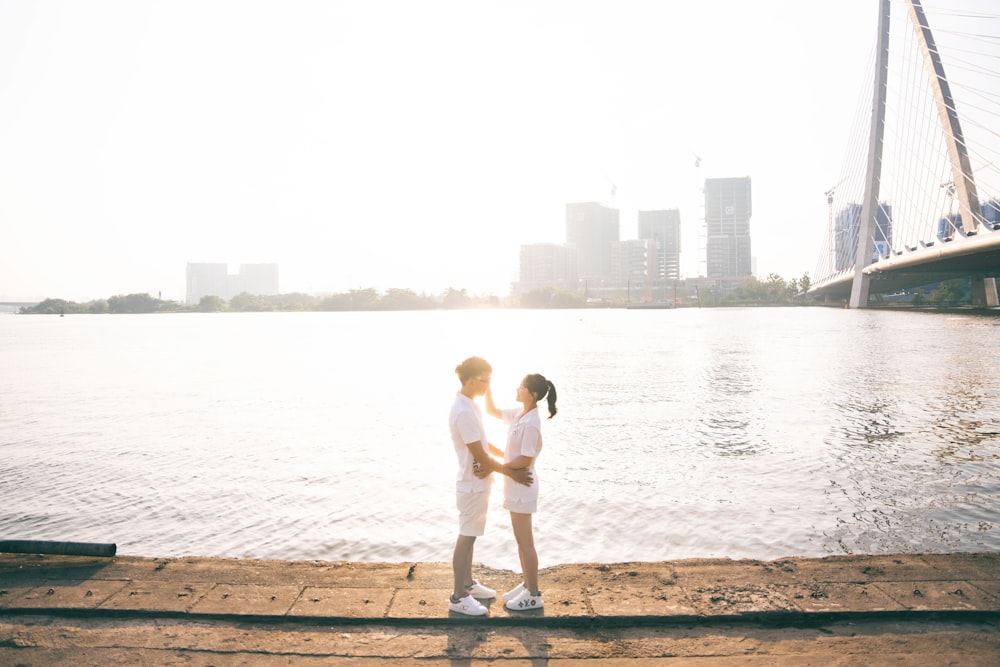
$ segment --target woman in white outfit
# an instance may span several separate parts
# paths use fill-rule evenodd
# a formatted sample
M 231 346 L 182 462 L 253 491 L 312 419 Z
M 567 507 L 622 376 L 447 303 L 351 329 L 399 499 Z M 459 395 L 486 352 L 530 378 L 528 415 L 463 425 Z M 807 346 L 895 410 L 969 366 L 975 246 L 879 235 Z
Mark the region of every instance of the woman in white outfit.
M 504 508 L 509 510 L 520 559 L 523 581 L 515 588 L 503 595 L 507 608 L 513 610 L 528 610 L 542 608 L 543 604 L 538 582 L 538 559 L 533 540 L 532 515 L 537 509 L 539 481 L 533 465 L 542 448 L 541 421 L 537 408 L 538 401 L 546 399 L 550 420 L 556 413 L 556 390 L 553 384 L 542 375 L 528 374 L 517 389 L 516 398 L 522 407 L 501 410 L 496 407 L 489 388 L 485 395 L 487 413 L 504 421 L 509 427 L 506 447 L 503 452 L 490 444 L 491 454 L 503 457 L 504 465 L 512 469 L 528 468 L 533 482 L 529 485 L 517 484 L 504 477 Z

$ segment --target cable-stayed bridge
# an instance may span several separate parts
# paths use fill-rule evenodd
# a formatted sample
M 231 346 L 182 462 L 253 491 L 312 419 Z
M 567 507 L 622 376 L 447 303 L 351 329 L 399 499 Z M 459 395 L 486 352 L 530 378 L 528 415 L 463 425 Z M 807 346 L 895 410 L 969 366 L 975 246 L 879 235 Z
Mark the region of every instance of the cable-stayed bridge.
M 879 19 L 870 65 L 839 180 L 827 191 L 828 217 L 809 295 L 862 308 L 893 292 L 956 278 L 971 278 L 973 305 L 998 306 L 997 277 L 1000 273 L 1000 3 L 995 0 L 930 0 L 879 0 Z

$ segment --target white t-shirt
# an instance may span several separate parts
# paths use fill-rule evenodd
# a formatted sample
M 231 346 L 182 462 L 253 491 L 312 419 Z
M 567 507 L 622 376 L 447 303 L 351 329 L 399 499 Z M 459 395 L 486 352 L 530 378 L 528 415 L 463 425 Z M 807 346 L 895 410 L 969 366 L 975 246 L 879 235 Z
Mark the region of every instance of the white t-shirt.
M 509 463 L 522 455 L 534 458 L 529 468 L 534 473 L 535 461 L 542 448 L 541 423 L 540 417 L 537 409 L 532 409 L 527 414 L 523 413 L 523 406 L 518 408 L 506 409 L 501 410 L 504 423 L 509 426 L 506 446 L 504 456 L 504 462 Z
M 450 431 L 458 463 L 458 470 L 456 480 L 456 490 L 460 492 L 490 490 L 493 474 L 481 479 L 475 476 L 473 468 L 474 458 L 467 444 L 478 441 L 482 443 L 484 451 L 488 452 L 488 441 L 480 407 L 471 399 L 458 391 L 449 416 Z

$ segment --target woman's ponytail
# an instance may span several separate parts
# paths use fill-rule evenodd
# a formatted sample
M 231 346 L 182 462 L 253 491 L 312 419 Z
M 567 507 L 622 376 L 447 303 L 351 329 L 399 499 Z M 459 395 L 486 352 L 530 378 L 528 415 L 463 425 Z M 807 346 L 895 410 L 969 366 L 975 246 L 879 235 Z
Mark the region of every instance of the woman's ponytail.
M 550 419 L 557 413 L 556 404 L 556 390 L 553 383 L 540 374 L 530 374 L 524 377 L 523 386 L 539 401 L 544 397 L 547 401 Z
M 546 395 L 546 399 L 548 404 L 549 416 L 550 420 L 557 412 L 556 404 L 557 396 L 556 390 L 554 385 L 551 381 L 547 381 L 548 390 Z

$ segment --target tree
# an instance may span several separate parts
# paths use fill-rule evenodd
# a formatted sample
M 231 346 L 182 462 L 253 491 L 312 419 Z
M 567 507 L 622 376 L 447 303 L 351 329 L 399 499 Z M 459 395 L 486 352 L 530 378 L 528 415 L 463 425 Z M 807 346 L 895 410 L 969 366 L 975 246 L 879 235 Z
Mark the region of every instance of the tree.
M 354 289 L 346 293 L 339 293 L 330 295 L 322 299 L 315 307 L 322 311 L 353 311 L 374 310 L 379 302 L 378 292 L 372 288 Z
M 521 306 L 525 308 L 580 308 L 585 306 L 585 301 L 581 296 L 558 290 L 542 288 L 538 288 L 530 291 L 521 296 Z
M 752 276 L 747 279 L 726 298 L 726 302 L 731 303 L 756 304 L 767 304 L 771 305 L 786 304 L 797 294 L 800 287 L 799 283 L 794 279 L 788 283 L 779 275 L 771 272 L 763 282 Z
M 556 290 L 551 295 L 549 306 L 551 308 L 580 308 L 585 306 L 584 300 L 581 296 L 560 290 Z
M 368 288 L 364 289 L 351 289 L 348 294 L 350 299 L 352 310 L 372 310 L 379 300 L 377 291 L 373 288 Z
M 764 300 L 766 290 L 766 286 L 755 277 L 751 276 L 738 286 L 733 292 L 729 300 L 737 302 L 748 303 L 758 303 Z
M 457 290 L 450 287 L 445 290 L 442 299 L 444 308 L 454 309 L 467 307 L 470 303 L 470 299 L 465 289 Z
M 32 307 L 22 309 L 22 313 L 29 314 L 71 314 L 88 312 L 86 307 L 74 302 L 61 299 L 46 299 Z
M 225 309 L 225 301 L 220 297 L 212 295 L 202 296 L 199 302 L 198 309 L 199 312 L 219 312 Z
M 380 300 L 380 308 L 387 310 L 413 310 L 428 308 L 428 303 L 414 292 L 408 289 L 390 288 Z
M 765 299 L 768 303 L 783 303 L 787 302 L 789 295 L 788 287 L 781 276 L 773 272 L 768 275 L 766 284 Z
M 189 310 L 185 304 L 176 301 L 166 300 L 160 300 L 158 306 L 158 312 L 170 312 L 174 313 L 179 312 L 185 312 Z
M 936 304 L 947 304 L 954 305 L 969 301 L 969 297 L 970 291 L 967 286 L 967 281 L 962 279 L 954 279 L 941 282 L 936 290 L 935 290 L 928 295 L 928 302 Z
M 322 311 L 347 311 L 351 310 L 351 300 L 349 295 L 344 293 L 336 293 L 328 296 L 322 299 L 317 308 Z
M 108 299 L 108 312 L 113 313 L 152 313 L 157 311 L 158 301 L 148 294 L 136 293 L 126 295 L 116 295 Z
M 294 292 L 290 293 L 262 297 L 266 303 L 274 305 L 278 310 L 287 311 L 294 311 L 315 310 L 318 302 L 316 298 L 310 295 L 299 292 Z
M 268 309 L 262 301 L 261 297 L 246 292 L 242 292 L 232 297 L 229 304 L 230 310 L 244 312 L 260 311 Z
M 811 280 L 808 272 L 805 272 L 799 280 L 799 287 L 802 293 L 808 292 L 811 287 Z

